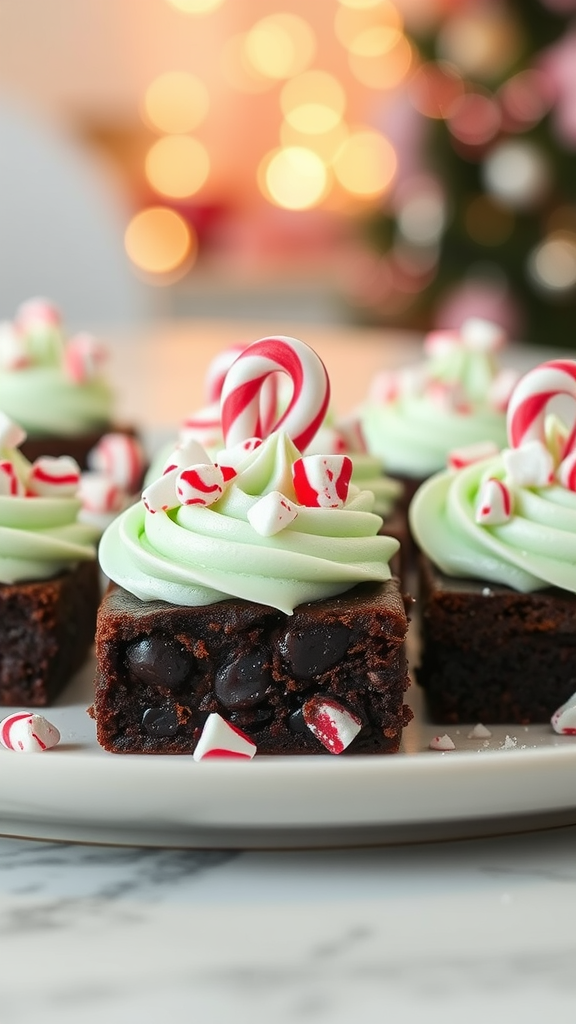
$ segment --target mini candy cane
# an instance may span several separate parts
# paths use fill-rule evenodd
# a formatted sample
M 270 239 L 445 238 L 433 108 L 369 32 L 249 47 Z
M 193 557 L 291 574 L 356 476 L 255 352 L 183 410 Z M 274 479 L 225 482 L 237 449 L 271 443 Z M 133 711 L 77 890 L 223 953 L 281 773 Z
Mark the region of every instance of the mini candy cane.
M 223 386 L 221 404 L 222 427 L 227 448 L 249 437 L 262 436 L 274 429 L 283 429 L 288 433 L 296 447 L 303 450 L 308 446 L 324 419 L 328 408 L 330 389 L 327 373 L 323 363 L 313 350 L 297 339 L 281 336 L 262 339 L 252 344 L 240 354 L 227 373 Z M 289 376 L 293 385 L 293 392 L 287 408 L 277 421 L 265 432 L 260 410 L 260 394 L 264 382 L 270 375 L 281 371 Z
M 492 525 L 500 525 L 506 522 L 511 518 L 513 507 L 511 491 L 506 484 L 494 478 L 488 478 L 482 485 L 479 492 L 478 504 L 476 510 L 475 518 L 477 523 L 487 526 Z
M 340 508 L 344 506 L 347 497 L 352 471 L 352 461 L 348 456 L 336 455 L 329 456 L 311 455 L 296 460 L 292 466 L 294 488 L 298 502 L 309 507 Z
M 145 464 L 144 454 L 141 446 L 134 436 L 119 432 L 105 434 L 98 443 L 89 453 L 87 459 L 89 468 L 107 475 L 112 481 L 129 494 L 135 492 L 141 481 Z
M 567 396 L 576 402 L 576 360 L 553 360 L 542 364 L 527 373 L 517 384 L 510 398 L 507 414 L 507 426 L 509 443 L 513 448 L 517 448 L 531 441 L 546 443 L 545 420 L 548 406 L 552 399 L 562 395 Z M 576 417 L 575 422 L 564 448 L 563 455 L 566 456 L 572 449 L 575 443 Z
M 249 346 L 245 343 L 228 347 L 217 355 L 210 364 L 206 375 L 205 386 L 208 403 L 220 403 L 225 379 L 230 367 L 244 350 Z M 266 436 L 272 431 L 274 423 L 277 417 L 278 401 L 278 382 L 276 374 L 271 374 L 262 384 L 259 399 L 262 436 Z M 218 429 L 221 430 L 220 419 L 218 415 Z
M 17 712 L 0 721 L 0 741 L 4 747 L 18 753 L 34 753 L 43 751 L 57 745 L 60 740 L 60 734 L 57 728 L 40 715 L 29 712 Z
M 25 490 L 17 475 L 14 465 L 8 460 L 0 460 L 0 496 L 24 496 Z
M 206 720 L 202 733 L 193 753 L 193 759 L 197 762 L 208 759 L 225 758 L 231 758 L 249 760 L 253 758 L 257 749 L 256 744 L 243 732 L 216 713 L 211 713 Z
M 36 459 L 32 466 L 28 478 L 28 489 L 34 495 L 44 497 L 67 497 L 75 495 L 78 489 L 80 481 L 80 469 L 75 460 L 67 456 L 63 456 L 56 458 L 46 456 Z

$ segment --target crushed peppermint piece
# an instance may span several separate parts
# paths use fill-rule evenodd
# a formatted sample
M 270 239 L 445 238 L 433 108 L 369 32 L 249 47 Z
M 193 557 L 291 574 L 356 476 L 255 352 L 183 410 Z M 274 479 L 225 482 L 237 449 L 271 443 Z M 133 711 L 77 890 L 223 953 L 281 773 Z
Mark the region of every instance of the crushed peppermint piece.
M 429 744 L 429 749 L 441 751 L 450 751 L 455 749 L 455 744 L 448 734 L 434 736 Z
M 518 741 L 516 737 L 512 737 L 507 734 L 504 741 L 499 748 L 505 750 L 515 749 L 518 745 Z
M 60 733 L 56 727 L 41 715 L 26 711 L 21 711 L 9 715 L 0 722 L 0 742 L 4 747 L 17 753 L 36 753 L 41 752 L 57 745 L 60 740 Z
M 576 735 L 576 692 L 562 705 L 555 711 L 551 718 L 551 724 L 555 732 L 561 735 Z
M 477 723 L 473 728 L 468 734 L 468 739 L 489 738 L 493 735 L 492 734 L 489 729 L 481 723 Z

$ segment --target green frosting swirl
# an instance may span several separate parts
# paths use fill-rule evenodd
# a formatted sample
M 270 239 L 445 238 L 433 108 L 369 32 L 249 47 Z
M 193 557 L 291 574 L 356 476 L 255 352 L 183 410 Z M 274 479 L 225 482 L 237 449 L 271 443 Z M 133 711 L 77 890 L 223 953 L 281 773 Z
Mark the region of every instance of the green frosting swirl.
M 102 378 L 96 378 L 79 384 L 67 377 L 59 365 L 32 365 L 26 368 L 10 371 L 0 370 L 0 408 L 12 419 L 20 424 L 30 436 L 37 437 L 53 435 L 67 437 L 107 427 L 112 420 L 113 396 L 111 388 Z
M 457 471 L 439 473 L 428 480 L 418 490 L 409 509 L 410 527 L 417 543 L 442 571 L 449 576 L 485 580 L 503 584 L 523 593 L 552 586 L 576 593 L 576 493 L 556 484 L 540 488 L 513 486 L 513 514 L 511 519 L 502 525 L 487 526 L 476 523 L 475 514 L 482 482 L 489 477 L 504 480 L 505 472 L 502 458 L 498 456 Z
M 490 405 L 487 398 L 488 388 L 498 372 L 491 354 L 470 350 L 462 346 L 427 359 L 423 366 L 414 368 L 416 382 L 408 392 L 388 401 L 367 401 L 359 412 L 368 450 L 378 457 L 390 473 L 411 478 L 423 478 L 444 468 L 449 452 L 454 448 L 484 441 L 492 441 L 500 448 L 506 444 L 505 414 Z M 454 390 L 460 400 L 467 405 L 466 411 L 461 411 L 456 403 L 453 409 L 443 407 L 426 393 L 426 388 L 435 383 Z
M 74 567 L 80 561 L 93 560 L 96 556 L 95 544 L 98 534 L 92 527 L 80 524 L 77 520 L 81 502 L 73 497 L 53 498 L 0 496 L 0 582 L 7 584 L 25 581 L 48 579 Z M 30 465 L 20 453 L 6 449 L 0 449 L 0 458 L 10 460 L 14 465 L 17 473 L 24 483 Z
M 385 581 L 390 577 L 389 560 L 399 547 L 397 540 L 377 535 L 383 520 L 371 511 L 375 502 L 372 493 L 352 487 L 344 509 L 309 508 L 298 505 L 298 516 L 290 525 L 272 537 L 261 537 L 248 522 L 248 510 L 265 494 L 278 490 L 297 505 L 292 483 L 292 464 L 301 455 L 285 433 L 277 431 L 247 456 L 221 499 L 209 507 L 181 506 L 167 513 L 149 513 L 140 502 L 119 516 L 104 533 L 99 552 L 101 567 L 108 576 L 143 601 L 158 599 L 187 606 L 205 605 L 234 597 L 269 605 L 290 614 L 297 605 L 340 594 L 362 581 Z

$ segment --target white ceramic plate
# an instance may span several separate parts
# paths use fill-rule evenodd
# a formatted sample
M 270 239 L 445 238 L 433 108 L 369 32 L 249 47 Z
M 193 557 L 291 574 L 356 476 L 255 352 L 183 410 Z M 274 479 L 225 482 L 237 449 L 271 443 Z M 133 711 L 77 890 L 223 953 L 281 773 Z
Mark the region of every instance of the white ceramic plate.
M 416 717 L 405 732 L 402 753 L 386 757 L 257 757 L 251 762 L 209 762 L 197 764 L 187 756 L 123 756 L 106 754 L 96 745 L 94 724 L 85 712 L 90 701 L 93 664 L 89 664 L 46 715 L 61 730 L 62 744 L 46 753 L 25 756 L 0 748 L 0 834 L 45 839 L 160 846 L 209 847 L 281 847 L 345 845 L 466 837 L 576 822 L 576 739 L 556 736 L 548 726 L 493 728 L 490 741 L 468 739 L 469 727 L 447 729 L 457 748 L 447 754 L 427 749 L 431 738 L 440 730 L 426 722 L 416 686 L 410 690 Z M 2 709 L 2 718 L 12 709 Z

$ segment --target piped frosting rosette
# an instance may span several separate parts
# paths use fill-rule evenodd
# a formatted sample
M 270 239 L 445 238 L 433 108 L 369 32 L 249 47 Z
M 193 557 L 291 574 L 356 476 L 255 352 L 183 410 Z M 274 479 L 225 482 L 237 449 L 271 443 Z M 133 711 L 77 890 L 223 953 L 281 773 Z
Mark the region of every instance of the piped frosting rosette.
M 113 393 L 103 374 L 105 352 L 101 343 L 85 332 L 66 339 L 58 310 L 47 300 L 33 299 L 19 307 L 13 322 L 0 323 L 0 408 L 23 427 L 27 434 L 36 437 L 53 435 L 66 437 L 89 432 L 106 426 L 112 419 Z
M 173 451 L 161 476 L 147 485 L 141 502 L 121 514 L 104 533 L 100 548 L 101 568 L 113 580 L 144 601 L 158 599 L 187 606 L 204 605 L 235 597 L 271 606 L 290 614 L 298 604 L 337 595 L 364 581 L 385 581 L 390 577 L 389 560 L 398 548 L 397 540 L 378 535 L 383 520 L 373 512 L 374 495 L 350 484 L 352 466 L 348 455 L 302 455 L 325 418 L 330 389 L 325 368 L 316 353 L 295 338 L 266 338 L 245 349 L 227 372 L 222 391 L 222 425 L 226 446 L 213 461 L 193 438 Z M 279 421 L 264 439 L 254 435 L 257 427 L 262 428 L 260 390 L 270 373 L 285 372 L 293 382 L 293 395 Z
M 371 490 L 375 497 L 374 511 L 385 519 L 390 515 L 402 492 L 399 482 L 384 475 L 379 457 L 369 454 L 358 417 L 337 418 L 329 407 L 324 421 L 304 454 L 347 454 L 352 460 L 352 482 L 357 488 Z M 238 356 L 248 346 L 240 344 L 221 350 L 208 366 L 205 383 L 206 405 L 185 418 L 179 434 L 179 443 L 184 444 L 191 440 L 198 441 L 213 459 L 224 445 L 220 413 L 220 399 L 227 371 Z M 283 387 L 278 374 L 266 378 L 260 393 L 261 432 L 265 434 L 290 400 L 290 382 L 285 379 L 288 390 Z M 173 445 L 165 445 L 153 460 L 146 477 L 146 482 L 150 482 L 161 473 Z
M 424 344 L 426 360 L 420 364 L 380 373 L 374 380 L 369 398 L 360 411 L 361 422 L 369 451 L 380 458 L 386 469 L 393 474 L 413 478 L 425 477 L 441 469 L 456 439 L 462 446 L 489 439 L 501 447 L 506 443 L 505 411 L 510 392 L 518 376 L 513 371 L 497 369 L 496 353 L 505 342 L 504 332 L 494 324 L 472 317 L 457 331 L 435 331 L 426 336 Z
M 558 360 L 545 363 L 526 374 L 518 383 L 510 398 L 507 421 L 509 447 L 493 457 L 470 462 L 461 469 L 442 472 L 429 479 L 418 489 L 409 511 L 410 524 L 417 543 L 442 571 L 450 576 L 480 579 L 504 584 L 524 593 L 553 586 L 576 593 L 576 453 L 574 429 L 558 418 L 553 408 L 554 399 L 570 400 L 576 410 L 576 361 Z
M 70 458 L 39 458 L 31 465 L 17 449 L 25 438 L 24 431 L 0 412 L 0 582 L 7 584 L 18 582 L 51 578 L 83 561 L 94 560 L 97 534 L 94 529 L 77 521 L 81 503 L 76 496 L 80 477 L 79 466 Z

